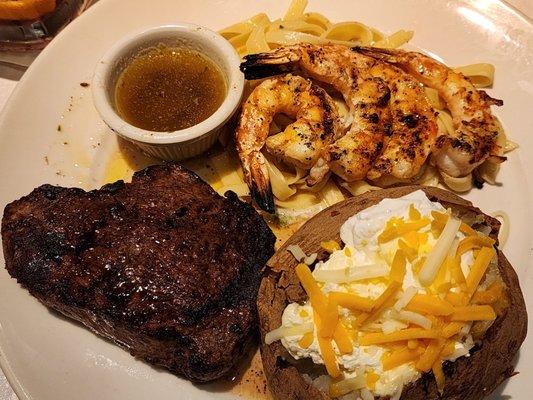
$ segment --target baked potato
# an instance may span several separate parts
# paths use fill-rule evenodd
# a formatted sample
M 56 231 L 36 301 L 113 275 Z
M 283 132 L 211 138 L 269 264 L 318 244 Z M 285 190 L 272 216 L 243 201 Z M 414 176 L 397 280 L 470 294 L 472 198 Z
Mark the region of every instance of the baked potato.
M 294 360 L 279 340 L 266 345 L 265 334 L 281 326 L 282 313 L 289 303 L 306 301 L 308 297 L 295 272 L 298 261 L 286 250 L 289 245 L 298 245 L 306 254 L 317 253 L 320 260 L 328 255 L 320 246 L 321 242 L 333 239 L 339 241 L 339 228 L 349 217 L 387 198 L 397 198 L 419 189 L 423 190 L 431 201 L 439 202 L 446 208 L 451 208 L 453 215 L 464 221 L 474 222 L 476 228 L 484 228 L 488 235 L 497 241 L 500 225 L 499 221 L 483 213 L 469 202 L 447 191 L 436 188 L 411 186 L 371 192 L 352 198 L 328 208 L 310 220 L 297 232 L 288 241 L 269 261 L 258 295 L 258 310 L 260 319 L 261 349 L 262 360 L 269 388 L 276 400 L 303 399 L 320 400 L 332 398 L 328 394 L 316 387 L 302 375 L 303 362 Z M 446 381 L 443 390 L 439 391 L 432 372 L 425 373 L 417 380 L 405 386 L 401 395 L 402 400 L 443 399 L 447 400 L 466 399 L 473 400 L 485 398 L 505 380 L 515 374 L 513 360 L 526 336 L 527 326 L 527 316 L 525 304 L 516 273 L 501 251 L 497 250 L 498 271 L 506 289 L 507 305 L 471 351 L 469 357 L 462 357 L 442 365 Z

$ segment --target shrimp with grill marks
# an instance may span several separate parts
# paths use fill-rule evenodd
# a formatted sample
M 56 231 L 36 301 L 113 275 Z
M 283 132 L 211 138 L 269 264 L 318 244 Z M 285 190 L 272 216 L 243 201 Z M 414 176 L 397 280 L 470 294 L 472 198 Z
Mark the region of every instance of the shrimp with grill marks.
M 434 159 L 439 169 L 450 176 L 456 177 L 465 176 L 489 157 L 498 162 L 506 159 L 500 156 L 501 150 L 497 144 L 497 139 L 499 132 L 497 122 L 489 109 L 491 105 L 504 105 L 501 100 L 494 99 L 484 92 L 475 88 L 468 78 L 430 57 L 420 53 L 369 47 L 357 47 L 355 51 L 396 65 L 415 77 L 426 86 L 436 89 L 445 102 L 453 117 L 454 133 L 442 135 L 437 138 Z
M 247 56 L 241 67 L 247 78 L 257 78 L 293 70 L 301 71 L 313 78 L 329 84 L 342 94 L 349 107 L 353 121 L 350 130 L 338 140 L 330 146 L 331 160 L 331 169 L 344 180 L 353 181 L 369 178 L 386 182 L 408 179 L 418 174 L 434 145 L 437 131 L 436 116 L 418 82 L 400 69 L 392 65 L 358 53 L 345 46 L 333 45 L 318 46 L 301 44 L 277 49 L 272 52 Z
M 384 138 L 389 136 L 390 114 L 387 106 L 390 98 L 390 90 L 381 79 L 372 77 L 366 72 L 375 62 L 372 58 L 355 54 L 344 46 L 318 46 L 301 44 L 279 48 L 271 52 L 255 54 L 246 56 L 241 68 L 247 79 L 255 79 L 291 71 L 303 72 L 314 79 L 327 83 L 341 93 L 349 108 L 353 120 L 350 130 L 329 146 L 330 160 L 330 167 L 333 172 L 349 182 L 364 179 L 374 160 L 381 153 Z M 348 62 L 347 57 L 353 58 Z
M 335 105 L 326 91 L 305 78 L 288 74 L 284 76 L 268 79 L 259 84 L 252 92 L 243 106 L 236 134 L 237 151 L 242 165 L 245 179 L 257 204 L 265 211 L 273 213 L 275 208 L 266 160 L 261 151 L 264 146 L 268 152 L 288 164 L 303 169 L 310 170 L 307 182 L 310 186 L 322 180 L 328 172 L 327 166 L 329 159 L 328 145 L 334 140 L 339 129 L 339 119 Z M 269 137 L 270 124 L 277 113 L 282 113 L 296 120 L 287 126 L 284 131 Z
M 434 148 L 438 130 L 437 115 L 424 92 L 419 82 L 407 73 L 391 65 L 380 62 L 370 69 L 370 75 L 378 76 L 387 83 L 391 91 L 390 109 L 392 114 L 392 133 L 384 148 L 383 152 L 375 161 L 367 176 L 371 180 L 378 181 L 383 185 L 387 185 L 416 177 L 421 171 L 424 164 Z

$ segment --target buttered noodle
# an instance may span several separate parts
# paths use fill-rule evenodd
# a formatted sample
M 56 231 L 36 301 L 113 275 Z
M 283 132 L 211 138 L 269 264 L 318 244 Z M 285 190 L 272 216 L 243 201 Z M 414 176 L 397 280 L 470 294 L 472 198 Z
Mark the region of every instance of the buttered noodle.
M 283 18 L 272 20 L 265 14 L 261 13 L 219 31 L 235 48 L 241 57 L 255 53 L 268 51 L 278 47 L 300 43 L 324 44 L 329 43 L 342 44 L 350 46 L 365 45 L 386 48 L 397 48 L 407 43 L 414 36 L 412 31 L 401 30 L 388 36 L 373 28 L 359 22 L 352 21 L 333 23 L 320 13 L 305 12 L 308 0 L 293 0 L 287 12 Z M 278 209 L 278 214 L 283 215 L 321 209 L 344 199 L 345 194 L 357 195 L 372 190 L 381 189 L 373 183 L 365 181 L 346 182 L 331 176 L 316 187 L 308 187 L 305 181 L 306 171 L 286 166 L 266 153 L 273 191 Z M 428 163 L 423 173 L 409 183 L 436 186 L 441 182 L 456 192 L 467 192 L 473 185 L 472 174 L 459 178 L 451 177 L 439 172 L 436 167 Z M 468 77 L 476 87 L 487 87 L 493 85 L 494 75 L 494 66 L 485 62 L 454 68 Z M 435 89 L 425 88 L 427 96 L 432 106 L 439 112 L 438 121 L 439 133 L 452 133 L 454 128 L 451 115 Z M 237 166 L 232 172 L 226 165 L 223 169 L 226 184 L 218 188 L 219 192 L 231 189 L 242 195 L 247 189 L 242 180 L 242 174 Z M 479 169 L 480 177 L 489 183 L 495 183 L 499 165 L 487 160 Z M 516 148 L 515 144 L 507 140 L 504 130 L 499 123 L 499 134 L 498 143 L 501 149 L 501 155 Z M 271 128 L 271 134 L 280 132 L 288 122 L 282 115 L 275 118 Z M 340 115 L 349 125 L 347 107 L 343 100 L 339 98 L 335 100 L 338 106 Z M 252 90 L 253 83 L 249 83 L 248 90 Z

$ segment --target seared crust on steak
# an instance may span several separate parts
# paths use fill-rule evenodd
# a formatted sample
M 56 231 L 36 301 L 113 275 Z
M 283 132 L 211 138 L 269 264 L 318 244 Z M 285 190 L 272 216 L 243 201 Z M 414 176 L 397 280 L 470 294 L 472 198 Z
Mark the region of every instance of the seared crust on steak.
M 333 239 L 340 241 L 339 230 L 341 225 L 354 214 L 377 203 L 383 199 L 400 197 L 419 189 L 423 189 L 432 201 L 437 201 L 450 208 L 454 214 L 467 221 L 477 219 L 478 224 L 490 227 L 490 236 L 497 240 L 500 223 L 495 219 L 484 214 L 469 202 L 447 191 L 436 188 L 411 186 L 370 192 L 347 200 L 327 209 L 310 220 L 269 260 L 266 273 L 261 284 L 258 299 L 260 323 L 262 361 L 270 389 L 275 399 L 282 400 L 297 399 L 324 400 L 330 398 L 305 380 L 280 341 L 265 345 L 264 338 L 266 333 L 280 326 L 283 311 L 288 303 L 305 301 L 307 297 L 294 271 L 297 262 L 286 249 L 290 244 L 298 244 L 307 255 L 316 252 L 326 257 L 320 249 L 320 242 Z M 509 305 L 504 315 L 500 316 L 486 333 L 480 345 L 472 349 L 470 357 L 462 357 L 452 363 L 447 361 L 443 367 L 446 378 L 444 393 L 439 395 L 433 375 L 429 373 L 404 389 L 401 400 L 477 400 L 485 398 L 501 383 L 514 374 L 513 360 L 526 335 L 527 327 L 527 313 L 516 273 L 503 254 L 498 250 L 499 271 L 506 286 Z
M 275 237 L 262 219 L 251 206 L 240 201 L 232 191 L 221 197 L 195 174 L 176 164 L 167 164 L 147 168 L 135 174 L 131 184 L 120 181 L 89 192 L 74 188 L 66 188 L 44 185 L 6 207 L 2 223 L 2 238 L 7 271 L 23 286 L 46 305 L 78 321 L 129 350 L 132 355 L 196 381 L 209 381 L 228 373 L 236 364 L 254 338 L 257 327 L 256 296 L 265 263 L 274 251 Z

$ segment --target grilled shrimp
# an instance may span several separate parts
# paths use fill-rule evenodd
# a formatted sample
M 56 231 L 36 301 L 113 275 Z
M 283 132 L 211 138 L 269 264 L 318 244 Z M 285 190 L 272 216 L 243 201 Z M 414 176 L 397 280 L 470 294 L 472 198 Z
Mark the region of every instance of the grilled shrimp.
M 359 47 L 355 50 L 361 53 L 396 65 L 416 78 L 425 85 L 436 89 L 445 102 L 453 117 L 454 133 L 449 135 L 442 135 L 437 138 L 434 160 L 440 170 L 453 177 L 465 176 L 489 157 L 493 157 L 500 161 L 504 158 L 499 157 L 499 146 L 497 145 L 498 127 L 490 109 L 491 105 L 503 105 L 502 101 L 491 98 L 483 91 L 477 90 L 469 80 L 463 74 L 455 72 L 450 68 L 428 56 L 419 53 L 368 47 Z
M 386 143 L 383 152 L 375 161 L 367 176 L 370 180 L 379 181 L 383 186 L 399 181 L 411 179 L 419 174 L 426 160 L 433 150 L 438 133 L 437 114 L 430 104 L 420 84 L 410 75 L 391 65 L 380 62 L 370 69 L 370 73 L 386 81 L 391 91 L 390 109 L 392 114 L 391 136 Z
M 302 169 L 310 170 L 308 184 L 312 185 L 323 179 L 329 170 L 323 166 L 327 166 L 329 157 L 328 146 L 335 138 L 339 123 L 336 107 L 329 95 L 321 88 L 303 77 L 288 75 L 265 80 L 254 89 L 243 106 L 236 134 L 237 151 L 242 165 L 245 179 L 257 204 L 265 211 L 273 213 L 275 208 L 266 161 L 261 151 L 264 145 L 269 153 L 281 159 L 286 163 Z M 296 119 L 288 125 L 284 131 L 269 137 L 269 129 L 274 116 L 280 112 Z
M 411 178 L 417 174 L 431 151 L 435 141 L 437 130 L 436 117 L 417 81 L 401 70 L 391 65 L 360 54 L 345 46 L 332 45 L 318 46 L 301 44 L 277 49 L 272 52 L 247 56 L 241 67 L 247 78 L 255 78 L 267 76 L 287 71 L 300 70 L 313 78 L 329 84 L 342 94 L 349 107 L 353 121 L 350 130 L 330 147 L 332 171 L 347 181 L 364 180 L 367 176 L 371 179 L 400 180 Z

